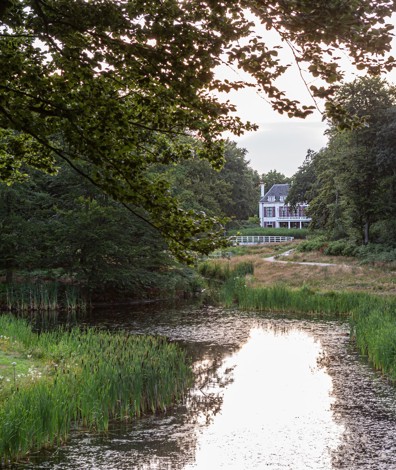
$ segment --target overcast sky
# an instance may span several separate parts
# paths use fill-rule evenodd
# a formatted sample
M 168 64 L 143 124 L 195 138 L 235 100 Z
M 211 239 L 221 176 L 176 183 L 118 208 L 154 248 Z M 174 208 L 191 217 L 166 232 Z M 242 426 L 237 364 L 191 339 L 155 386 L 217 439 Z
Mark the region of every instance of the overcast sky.
M 322 115 L 318 111 L 308 118 L 304 119 L 290 119 L 275 112 L 262 96 L 258 95 L 252 88 L 224 95 L 224 99 L 228 100 L 237 106 L 237 114 L 245 121 L 250 121 L 259 125 L 259 130 L 239 137 L 228 136 L 240 146 L 248 150 L 247 158 L 250 162 L 250 166 L 261 174 L 274 169 L 288 176 L 292 176 L 302 164 L 309 149 L 317 151 L 326 145 L 327 139 L 324 133 L 327 127 L 326 123 L 322 121 Z M 304 104 L 313 105 L 312 101 L 296 68 L 292 67 L 282 80 L 281 87 L 286 93 L 289 98 L 297 99 Z M 224 68 L 218 70 L 219 77 L 238 80 L 246 78 L 245 74 Z M 343 62 L 343 67 L 347 72 L 344 81 L 352 81 L 356 76 L 347 58 Z M 292 63 L 292 57 L 285 50 L 283 60 Z M 396 83 L 396 72 L 392 72 L 388 78 L 391 83 Z M 396 55 L 396 40 L 394 40 L 393 54 Z M 396 17 L 392 22 L 396 25 Z M 274 40 L 273 36 L 270 41 Z

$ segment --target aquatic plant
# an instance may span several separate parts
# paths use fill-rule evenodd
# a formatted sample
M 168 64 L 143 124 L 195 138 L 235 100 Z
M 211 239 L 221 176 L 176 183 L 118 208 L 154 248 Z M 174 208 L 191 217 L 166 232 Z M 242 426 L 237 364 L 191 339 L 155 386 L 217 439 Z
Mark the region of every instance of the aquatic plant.
M 228 279 L 223 285 L 220 291 L 220 300 L 226 307 L 237 306 L 241 309 L 265 312 L 305 313 L 318 315 L 341 316 L 351 319 L 351 326 L 352 336 L 360 353 L 366 356 L 372 365 L 392 380 L 396 380 L 396 300 L 392 297 L 387 297 L 357 292 L 345 292 L 319 291 L 303 286 L 298 289 L 292 289 L 282 285 L 275 285 L 270 287 L 254 288 L 247 285 L 245 277 L 237 277 Z
M 363 306 L 352 313 L 351 320 L 352 333 L 357 347 L 361 354 L 366 356 L 376 369 L 387 375 L 391 380 L 396 380 L 396 310 L 395 305 L 383 303 L 374 307 Z
M 220 299 L 225 306 L 230 307 L 236 305 L 241 308 L 247 310 L 287 312 L 327 314 L 336 316 L 339 315 L 345 316 L 360 306 L 365 306 L 376 305 L 377 300 L 376 297 L 365 293 L 349 292 L 318 291 L 304 286 L 298 289 L 289 288 L 283 285 L 278 285 L 257 288 L 248 286 L 244 278 L 241 277 L 228 280 L 222 287 L 220 295 Z
M 0 299 L 0 305 L 3 304 L 5 309 L 11 312 L 16 312 L 24 314 L 40 313 L 40 316 L 49 317 L 59 310 L 65 310 L 69 312 L 85 311 L 87 306 L 86 302 L 78 286 L 70 285 L 62 285 L 56 282 L 29 282 L 27 283 L 15 283 L 4 287 L 2 296 L 3 300 Z
M 34 381 L 14 392 L 0 403 L 0 464 L 23 457 L 30 451 L 59 444 L 66 439 L 72 426 L 81 426 L 98 431 L 107 431 L 111 419 L 130 419 L 148 412 L 163 411 L 173 403 L 182 398 L 192 379 L 192 374 L 183 351 L 177 346 L 160 337 L 130 335 L 125 333 L 112 333 L 95 329 L 82 330 L 76 327 L 69 331 L 60 330 L 38 334 L 33 333 L 26 321 L 3 314 L 0 318 L 0 331 L 13 339 L 24 350 L 36 355 L 44 356 L 49 360 L 48 373 L 45 378 Z
M 212 261 L 207 261 L 202 263 L 198 266 L 198 270 L 201 275 L 209 279 L 214 279 L 224 281 L 239 276 L 244 276 L 248 274 L 253 274 L 254 270 L 254 266 L 251 261 L 241 262 L 231 266 L 229 263 L 220 262 Z

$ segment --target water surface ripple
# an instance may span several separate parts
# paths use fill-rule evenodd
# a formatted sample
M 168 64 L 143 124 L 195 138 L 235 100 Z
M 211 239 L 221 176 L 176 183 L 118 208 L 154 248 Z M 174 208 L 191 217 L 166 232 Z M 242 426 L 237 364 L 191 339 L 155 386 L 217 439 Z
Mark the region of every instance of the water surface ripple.
M 206 469 L 322 470 L 327 469 L 369 470 L 396 469 L 396 389 L 367 365 L 354 351 L 350 344 L 347 325 L 336 321 L 311 320 L 282 317 L 267 317 L 209 308 L 189 308 L 173 310 L 141 309 L 127 312 L 111 312 L 96 317 L 95 322 L 103 327 L 122 328 L 134 333 L 166 335 L 170 340 L 180 342 L 191 357 L 197 378 L 196 383 L 184 402 L 162 415 L 144 417 L 130 424 L 115 423 L 107 436 L 97 436 L 82 432 L 74 433 L 68 443 L 54 452 L 42 453 L 20 468 L 55 469 Z

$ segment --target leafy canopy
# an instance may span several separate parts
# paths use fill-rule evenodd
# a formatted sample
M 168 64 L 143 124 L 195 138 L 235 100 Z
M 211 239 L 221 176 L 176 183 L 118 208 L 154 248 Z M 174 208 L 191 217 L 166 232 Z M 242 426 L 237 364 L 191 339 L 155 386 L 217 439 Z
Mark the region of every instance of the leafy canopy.
M 26 166 L 52 173 L 57 171 L 55 158 L 61 158 L 101 189 L 158 228 L 166 237 L 171 248 L 182 257 L 190 258 L 188 250 L 207 252 L 215 247 L 222 232 L 221 221 L 190 210 L 183 210 L 171 193 L 167 182 L 150 169 L 158 163 L 170 165 L 193 156 L 206 159 L 217 169 L 223 164 L 223 131 L 230 131 L 237 135 L 255 127 L 232 114 L 234 107 L 217 99 L 215 93 L 253 85 L 265 92 L 275 110 L 293 116 L 306 117 L 314 108 L 289 99 L 274 81 L 288 69 L 279 59 L 278 48 L 269 48 L 247 15 L 254 13 L 264 29 L 277 31 L 284 45 L 291 48 L 300 67 L 323 80 L 324 86 L 310 86 L 313 97 L 331 97 L 342 75 L 334 52 L 342 48 L 351 56 L 356 67 L 374 73 L 393 67 L 394 59 L 383 55 L 390 50 L 391 26 L 384 21 L 396 8 L 392 0 L 222 0 L 94 0 L 3 0 L 0 5 L 0 178 L 8 183 L 24 178 Z M 252 83 L 215 79 L 214 68 L 222 63 L 239 67 L 250 74 Z M 328 114 L 339 115 L 339 105 L 329 102 Z M 183 135 L 195 136 L 197 145 L 190 145 Z
M 333 238 L 348 237 L 356 242 L 366 244 L 384 238 L 394 245 L 395 237 L 393 231 L 396 205 L 395 190 L 396 186 L 395 165 L 396 145 L 394 136 L 396 113 L 396 89 L 385 81 L 375 77 L 364 77 L 342 86 L 337 94 L 337 98 L 351 116 L 364 121 L 365 125 L 347 130 L 341 130 L 335 125 L 328 132 L 330 137 L 328 145 L 317 153 L 309 152 L 305 161 L 293 178 L 293 183 L 289 197 L 291 204 L 305 199 L 310 202 L 309 213 L 312 218 L 312 227 L 326 229 Z M 383 233 L 378 236 L 375 229 L 380 225 Z

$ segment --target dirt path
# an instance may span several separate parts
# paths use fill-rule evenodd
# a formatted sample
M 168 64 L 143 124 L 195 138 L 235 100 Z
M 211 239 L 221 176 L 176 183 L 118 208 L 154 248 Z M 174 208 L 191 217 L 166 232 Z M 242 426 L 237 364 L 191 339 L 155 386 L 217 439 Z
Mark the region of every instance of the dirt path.
M 289 250 L 279 255 L 266 258 L 263 258 L 264 261 L 286 264 L 310 265 L 315 266 L 320 266 L 324 267 L 329 266 L 336 266 L 346 268 L 351 267 L 351 266 L 343 264 L 330 263 L 310 262 L 287 261 L 277 259 L 281 257 L 286 257 L 290 255 L 294 250 Z

